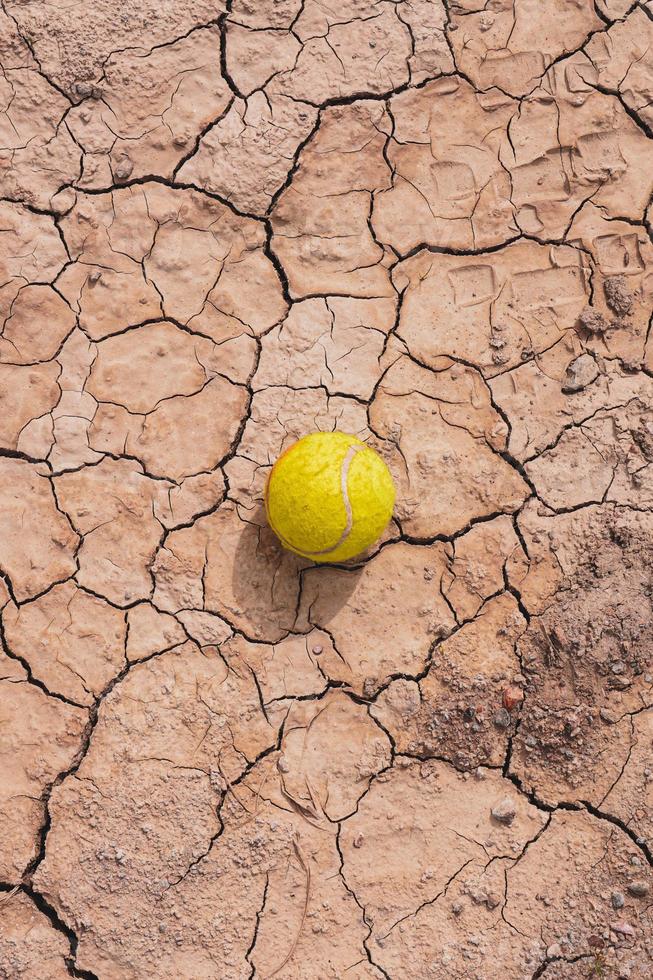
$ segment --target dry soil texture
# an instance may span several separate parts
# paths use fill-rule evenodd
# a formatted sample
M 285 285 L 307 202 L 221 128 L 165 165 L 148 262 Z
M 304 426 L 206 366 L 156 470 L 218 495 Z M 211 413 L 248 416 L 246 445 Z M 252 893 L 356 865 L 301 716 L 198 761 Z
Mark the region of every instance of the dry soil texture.
M 653 976 L 653 668 L 651 657 L 653 566 L 653 2 L 595 0 L 1 0 L 0 25 L 0 977 L 7 980 L 442 980 L 644 980 Z M 281 550 L 262 517 L 262 487 L 275 456 L 306 431 L 337 428 L 358 434 L 384 455 L 398 485 L 396 517 L 379 545 L 356 564 L 318 568 Z

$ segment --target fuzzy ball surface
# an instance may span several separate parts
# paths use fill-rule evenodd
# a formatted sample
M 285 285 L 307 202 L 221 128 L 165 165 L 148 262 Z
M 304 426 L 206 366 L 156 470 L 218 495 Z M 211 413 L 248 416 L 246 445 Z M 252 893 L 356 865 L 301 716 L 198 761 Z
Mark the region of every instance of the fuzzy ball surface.
M 269 475 L 265 492 L 265 505 L 269 524 L 284 546 L 295 553 L 318 562 L 341 562 L 358 555 L 377 540 L 391 519 L 395 500 L 395 488 L 388 468 L 378 453 L 355 436 L 339 432 L 316 432 L 303 437 L 286 450 L 275 463 Z

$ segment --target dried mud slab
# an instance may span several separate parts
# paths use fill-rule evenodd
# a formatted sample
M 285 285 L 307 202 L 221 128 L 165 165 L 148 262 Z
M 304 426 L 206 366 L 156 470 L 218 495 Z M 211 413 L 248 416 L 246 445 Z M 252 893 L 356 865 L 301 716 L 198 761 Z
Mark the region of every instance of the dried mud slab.
M 448 360 L 441 370 L 431 372 L 405 357 L 392 365 L 384 375 L 370 409 L 372 430 L 397 448 L 396 473 L 400 500 L 396 509 L 402 528 L 411 538 L 424 539 L 440 534 L 460 533 L 476 520 L 493 516 L 503 511 L 516 511 L 529 495 L 528 486 L 505 452 L 507 444 L 507 426 L 491 402 L 490 392 L 474 368 Z
M 591 0 L 567 3 L 562 0 L 548 0 L 535 4 L 520 0 L 513 4 L 500 2 L 484 5 L 473 0 L 454 0 L 451 5 L 452 46 L 458 69 L 470 76 L 475 86 L 481 90 L 497 87 L 515 96 L 526 95 L 531 91 L 550 63 L 565 54 L 577 50 L 595 32 L 603 28 L 605 23 Z M 621 16 L 615 12 L 602 10 L 603 15 Z
M 65 938 L 53 928 L 46 915 L 38 911 L 28 896 L 21 893 L 0 895 L 0 968 L 5 976 L 24 977 L 36 976 L 46 977 L 50 980 L 66 980 L 70 975 L 68 968 L 70 950 Z
M 348 671 L 348 679 L 353 686 L 368 696 L 395 673 L 419 674 L 426 666 L 431 646 L 452 628 L 454 621 L 450 608 L 441 593 L 441 582 L 446 567 L 447 549 L 439 543 L 423 548 L 413 548 L 404 542 L 383 547 L 373 561 L 358 568 L 310 568 L 304 573 L 299 625 L 307 628 L 311 625 L 325 630 L 332 636 L 334 645 Z M 377 615 L 381 603 L 387 612 L 382 619 Z
M 6 458 L 0 460 L 0 534 L 2 541 L 2 550 L 0 554 L 0 570 L 10 583 L 15 597 L 19 600 L 34 598 L 57 582 L 70 578 L 77 569 L 77 551 L 82 542 L 67 517 L 60 509 L 46 467 L 40 464 L 32 464 L 20 459 Z
M 420 361 L 436 369 L 446 364 L 447 357 L 454 357 L 474 364 L 488 378 L 508 372 L 545 351 L 575 326 L 589 300 L 589 269 L 585 254 L 570 246 L 551 247 L 531 242 L 518 242 L 485 256 L 473 257 L 439 254 L 424 250 L 397 265 L 393 272 L 393 281 L 403 297 L 397 334 Z
M 646 711 L 653 698 L 653 674 L 645 624 L 650 620 L 650 571 L 651 523 L 649 514 L 611 505 L 587 507 L 562 516 L 529 505 L 518 521 L 531 562 L 525 577 L 516 572 L 523 602 L 530 615 L 530 624 L 517 646 L 527 683 L 520 727 L 515 741 L 511 769 L 544 800 L 577 799 L 610 812 L 606 804 L 614 786 L 626 772 L 635 745 L 646 737 Z M 636 811 L 647 821 L 647 805 L 641 811 L 632 793 L 620 803 L 620 816 L 627 810 L 624 823 L 645 840 L 645 829 L 638 830 Z
M 320 826 L 327 821 L 332 824 L 346 819 L 357 811 L 360 802 L 369 790 L 372 780 L 391 766 L 391 744 L 387 734 L 378 726 L 365 708 L 340 691 L 331 691 L 319 701 L 294 702 L 286 715 L 277 766 L 278 778 L 261 786 L 261 794 L 283 809 L 294 810 Z
M 60 281 L 60 289 L 80 318 L 80 324 L 94 341 L 149 320 L 167 317 L 220 344 L 262 332 L 281 319 L 286 310 L 276 269 L 264 253 L 265 231 L 259 222 L 235 215 L 226 206 L 196 191 L 173 189 L 154 181 L 97 195 L 78 194 L 74 207 L 62 220 L 62 230 L 74 261 Z
M 0 979 L 162 980 L 648 980 L 652 973 L 653 669 L 650 652 L 653 537 L 653 4 L 648 0 L 250 0 L 76 4 L 7 0 L 0 11 L 0 818 Z M 378 543 L 347 564 L 319 566 L 283 550 L 265 522 L 264 486 L 274 460 L 305 433 L 338 429 L 354 434 L 381 453 L 398 487 L 394 517 Z
M 348 0 L 336 9 L 329 8 L 318 2 L 310 2 L 302 6 L 292 23 L 292 31 L 258 28 L 254 30 L 227 21 L 226 62 L 230 75 L 239 91 L 246 95 L 269 83 L 271 91 L 318 106 L 330 100 L 356 95 L 388 93 L 409 81 L 409 59 L 412 55 L 410 30 L 399 16 L 395 4 L 390 2 L 372 3 L 367 0 Z M 261 44 L 261 33 L 267 43 Z
M 357 299 L 334 296 L 306 300 L 294 303 L 288 317 L 263 338 L 261 357 L 252 383 L 258 390 L 280 385 L 295 389 L 323 386 L 330 395 L 344 394 L 369 401 L 382 375 L 388 335 L 395 323 L 396 302 L 391 299 Z
M 164 46 L 216 18 L 222 12 L 223 4 L 201 0 L 192 0 L 182 6 L 170 0 L 150 0 L 124 9 L 113 0 L 100 0 L 82 21 L 74 8 L 54 2 L 36 3 L 7 0 L 6 11 L 16 25 L 20 35 L 34 52 L 41 70 L 71 95 L 84 98 L 89 95 L 95 82 L 101 78 L 106 59 L 116 50 L 130 48 L 146 53 L 159 46 Z
M 475 524 L 470 530 L 453 541 L 453 557 L 449 564 L 449 577 L 444 592 L 459 622 L 473 619 L 487 600 L 503 591 L 508 562 L 514 567 L 520 560 L 525 560 L 523 549 L 515 531 L 513 520 L 507 516 L 501 516 L 490 521 Z
M 509 806 L 516 810 L 510 830 L 499 830 L 486 807 L 492 802 L 493 780 L 487 778 L 479 784 L 484 803 L 477 810 L 484 813 L 482 848 L 476 833 L 468 834 L 463 811 L 456 811 L 456 833 L 446 828 L 446 849 L 432 843 L 430 828 L 421 827 L 419 813 L 414 821 L 416 840 L 445 858 L 444 867 L 438 862 L 428 879 L 417 882 L 406 917 L 388 930 L 373 891 L 361 880 L 364 897 L 368 896 L 379 934 L 370 944 L 373 958 L 391 975 L 406 979 L 419 974 L 462 979 L 474 971 L 491 978 L 530 976 L 550 961 L 549 976 L 585 976 L 595 957 L 589 940 L 596 937 L 607 951 L 603 959 L 618 973 L 629 968 L 632 976 L 643 977 L 651 967 L 646 938 L 650 923 L 646 904 L 629 896 L 619 913 L 612 906 L 610 888 L 620 895 L 642 869 L 631 864 L 635 849 L 621 832 L 595 823 L 588 815 L 558 812 L 538 829 L 536 820 L 517 803 Z M 426 792 L 443 792 L 446 781 L 437 768 L 427 774 Z M 372 824 L 368 829 L 371 847 L 382 846 L 384 827 Z M 577 974 L 562 972 L 566 959 L 581 959 L 585 970 Z M 560 862 L 572 862 L 573 874 L 566 874 Z M 396 805 L 388 786 L 385 805 Z M 428 897 L 415 911 L 414 902 L 424 894 Z M 358 858 L 354 858 L 352 871 L 355 876 Z M 441 938 L 434 949 L 433 934 Z
M 72 109 L 67 118 L 67 124 L 76 142 L 84 151 L 82 172 L 76 185 L 83 189 L 102 189 L 124 181 L 156 174 L 171 178 L 195 147 L 195 143 L 212 121 L 226 111 L 231 101 L 230 89 L 214 66 L 220 43 L 219 30 L 214 26 L 206 29 L 197 29 L 176 41 L 154 47 L 148 50 L 131 45 L 124 50 L 111 54 L 103 64 L 101 82 L 91 91 L 91 97 Z
M 313 133 L 318 114 L 312 107 L 299 104 L 284 96 L 256 91 L 245 99 L 234 99 L 219 119 L 202 137 L 196 151 L 177 171 L 178 179 L 194 184 L 229 201 L 242 212 L 264 213 L 283 186 L 292 168 L 295 156 L 302 145 Z
M 437 757 L 449 761 L 459 769 L 469 770 L 479 765 L 500 766 L 508 748 L 508 740 L 514 729 L 514 719 L 502 704 L 515 679 L 519 680 L 520 664 L 516 651 L 517 642 L 526 629 L 526 623 L 512 596 L 505 594 L 487 602 L 474 619 L 435 647 L 431 657 L 431 668 L 426 676 L 418 681 L 401 679 L 394 681 L 384 690 L 371 709 L 372 713 L 390 733 L 398 750 L 409 755 L 424 758 Z
M 344 875 L 370 919 L 375 945 L 390 943 L 389 937 L 401 923 L 413 916 L 422 905 L 432 905 L 435 899 L 467 864 L 512 857 L 516 859 L 528 841 L 536 836 L 546 822 L 545 817 L 519 796 L 517 790 L 495 773 L 482 770 L 477 778 L 466 779 L 443 761 L 422 764 L 409 761 L 376 779 L 354 816 L 344 826 L 341 837 Z M 490 811 L 505 796 L 515 812 L 510 825 L 493 820 Z M 375 863 L 382 860 L 386 871 L 382 881 L 374 874 Z M 401 839 L 401 846 L 394 849 L 388 846 L 394 837 Z
M 84 709 L 48 695 L 47 689 L 41 689 L 29 681 L 27 672 L 17 659 L 9 658 L 4 652 L 0 654 L 0 719 L 3 734 L 1 748 L 3 779 L 0 794 L 0 812 L 2 816 L 3 838 L 0 854 L 0 874 L 3 881 L 13 885 L 20 884 L 25 874 L 38 858 L 46 814 L 45 806 L 51 786 L 57 776 L 72 767 L 83 750 L 83 737 L 88 715 Z
M 102 600 L 80 589 L 70 581 L 53 588 L 31 602 L 18 607 L 10 602 L 4 607 L 2 619 L 6 641 L 11 651 L 29 665 L 32 675 L 42 681 L 48 690 L 82 704 L 91 705 L 123 667 L 126 631 L 125 615 Z
M 47 210 L 53 197 L 64 183 L 73 183 L 79 176 L 81 165 L 81 153 L 73 134 L 64 120 L 70 106 L 68 100 L 38 69 L 36 63 L 11 67 L 10 61 L 3 73 L 0 83 L 0 191 L 4 198 L 25 203 Z M 11 31 L 14 25 L 10 22 L 2 28 Z
M 165 538 L 152 567 L 154 582 L 154 602 L 163 610 L 175 614 L 187 609 L 204 611 L 216 614 L 254 640 L 278 641 L 293 629 L 299 592 L 299 569 L 307 563 L 283 549 L 270 530 L 241 519 L 235 505 L 226 503 L 213 514 L 198 519 L 191 528 L 173 531 Z
M 517 230 L 510 195 L 510 174 L 501 162 L 508 139 L 507 128 L 515 111 L 515 103 L 499 93 L 484 98 L 467 82 L 453 75 L 430 83 L 423 88 L 408 91 L 390 99 L 389 110 L 393 123 L 385 155 L 391 169 L 391 186 L 387 189 L 380 186 L 374 198 L 373 225 L 378 238 L 402 255 L 425 244 L 451 249 L 482 249 L 502 243 L 514 237 Z M 470 131 L 477 133 L 478 146 L 469 146 L 467 136 Z M 407 212 L 413 216 L 409 223 L 401 219 Z
M 322 115 L 319 131 L 301 152 L 293 182 L 279 197 L 272 214 L 273 247 L 287 274 L 291 296 L 299 298 L 326 292 L 361 298 L 394 296 L 386 265 L 386 251 L 374 236 L 370 223 L 374 192 L 390 185 L 391 175 L 384 157 L 384 149 L 392 121 L 381 102 L 360 101 L 350 105 L 329 108 Z

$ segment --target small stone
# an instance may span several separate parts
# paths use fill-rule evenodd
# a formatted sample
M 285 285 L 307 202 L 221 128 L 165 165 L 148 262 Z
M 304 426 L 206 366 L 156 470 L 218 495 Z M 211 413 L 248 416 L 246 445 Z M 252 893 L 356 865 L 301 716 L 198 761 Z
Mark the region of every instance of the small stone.
M 82 98 L 90 97 L 93 93 L 93 86 L 91 82 L 87 81 L 76 81 L 72 87 L 75 94 Z
M 133 168 L 133 164 L 129 159 L 125 157 L 118 162 L 113 169 L 114 177 L 118 180 L 126 180 L 131 175 Z
M 323 647 L 319 644 L 312 647 L 312 653 L 315 655 L 320 655 L 323 651 Z
M 612 673 L 617 675 L 623 673 L 626 669 L 626 664 L 622 661 L 617 661 L 611 665 L 611 669 Z
M 547 948 L 546 952 L 547 958 L 551 959 L 560 957 L 562 953 L 562 949 L 559 943 L 553 943 Z
M 510 798 L 505 798 L 492 808 L 491 813 L 492 817 L 497 821 L 503 824 L 507 825 L 511 824 L 516 814 L 516 806 Z
M 635 936 L 635 931 L 629 923 L 622 921 L 618 921 L 610 924 L 610 929 L 615 933 L 626 936 Z
M 510 359 L 508 354 L 498 351 L 494 351 L 491 358 L 493 363 L 497 365 L 501 365 L 507 363 Z
M 611 725 L 616 723 L 616 719 L 607 709 L 601 708 L 599 714 L 601 719 L 607 724 Z
M 590 353 L 583 353 L 571 361 L 567 367 L 565 380 L 561 389 L 563 393 L 568 394 L 579 392 L 595 381 L 599 374 L 599 367 Z
M 508 711 L 512 711 L 523 702 L 524 698 L 523 691 L 517 687 L 511 685 L 503 691 L 502 699 L 503 707 Z
M 637 880 L 628 884 L 627 887 L 628 892 L 635 897 L 645 897 L 650 892 L 650 886 L 645 880 Z
M 279 756 L 277 763 L 277 768 L 280 772 L 285 773 L 289 772 L 289 766 L 287 762 L 283 756 Z
M 453 902 L 451 907 L 453 914 L 457 916 L 460 915 L 463 910 L 463 904 L 459 901 Z
M 625 901 L 624 894 L 618 891 L 616 891 L 611 893 L 611 902 L 613 909 L 618 910 L 623 908 Z

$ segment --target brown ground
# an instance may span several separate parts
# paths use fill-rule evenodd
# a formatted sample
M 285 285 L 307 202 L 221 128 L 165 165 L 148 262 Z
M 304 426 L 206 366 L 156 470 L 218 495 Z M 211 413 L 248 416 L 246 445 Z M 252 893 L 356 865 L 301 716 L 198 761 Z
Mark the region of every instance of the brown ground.
M 568 980 L 652 976 L 653 668 L 651 657 L 653 566 L 653 1 L 595 0 L 3 0 L 0 15 L 0 609 L 0 978 L 56 980 L 71 976 L 112 980 Z M 262 519 L 261 490 L 271 462 L 299 434 L 336 426 L 364 437 L 385 456 L 399 486 L 396 518 L 378 549 L 355 567 L 315 567 L 281 551 Z

